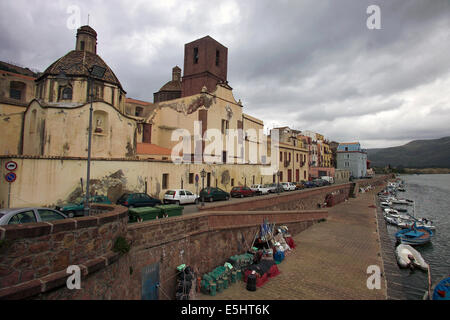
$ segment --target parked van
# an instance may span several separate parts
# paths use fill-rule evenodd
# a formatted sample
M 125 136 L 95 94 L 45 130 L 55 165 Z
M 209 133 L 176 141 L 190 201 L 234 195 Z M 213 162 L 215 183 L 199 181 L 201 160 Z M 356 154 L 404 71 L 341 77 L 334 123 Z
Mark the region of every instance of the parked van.
M 328 176 L 324 176 L 320 177 L 320 178 L 327 181 L 331 184 L 335 183 L 334 182 L 334 177 Z

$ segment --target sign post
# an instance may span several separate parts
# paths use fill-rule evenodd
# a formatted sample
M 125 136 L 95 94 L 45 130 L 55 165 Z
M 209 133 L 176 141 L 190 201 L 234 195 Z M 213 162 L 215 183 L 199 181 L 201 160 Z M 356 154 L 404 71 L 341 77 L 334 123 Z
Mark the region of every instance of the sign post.
M 15 181 L 17 177 L 15 173 L 14 172 L 10 172 L 5 175 L 5 179 L 8 183 L 8 208 L 10 208 L 10 204 L 11 190 L 11 184 Z

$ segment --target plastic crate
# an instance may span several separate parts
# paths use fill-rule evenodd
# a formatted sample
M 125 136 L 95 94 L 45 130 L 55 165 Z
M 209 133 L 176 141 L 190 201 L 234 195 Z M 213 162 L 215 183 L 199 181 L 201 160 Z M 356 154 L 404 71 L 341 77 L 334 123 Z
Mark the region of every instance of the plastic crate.
M 165 216 L 170 217 L 177 216 L 181 216 L 185 207 L 178 205 L 171 204 L 173 205 L 161 205 L 156 207 L 161 211 L 159 217 L 159 218 L 163 218 Z

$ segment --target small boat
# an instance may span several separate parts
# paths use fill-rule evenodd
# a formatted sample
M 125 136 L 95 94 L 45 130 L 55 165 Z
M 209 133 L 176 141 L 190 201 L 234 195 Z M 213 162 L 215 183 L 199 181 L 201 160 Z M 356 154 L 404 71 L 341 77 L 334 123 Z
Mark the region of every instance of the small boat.
M 409 245 L 399 244 L 396 249 L 396 253 L 397 261 L 400 266 L 404 268 L 411 268 L 416 267 L 426 271 L 428 270 L 428 265 L 423 258 L 419 252 Z
M 407 190 L 403 188 L 401 188 L 396 189 L 400 192 L 404 192 Z
M 429 229 L 434 230 L 437 228 L 434 226 L 432 221 L 425 218 L 419 218 L 417 219 L 416 220 L 416 225 L 419 227 L 425 227 Z
M 385 208 L 384 211 L 386 214 L 399 214 L 399 211 L 396 210 L 391 208 Z
M 391 202 L 385 201 L 383 202 L 381 202 L 380 205 L 384 207 L 389 207 L 393 204 Z
M 395 235 L 397 241 L 403 244 L 414 245 L 421 245 L 430 242 L 434 234 L 432 230 L 428 228 L 424 227 L 418 227 L 415 222 L 412 227 L 398 231 Z
M 431 300 L 450 300 L 450 276 L 447 276 L 442 279 L 437 283 L 436 283 L 430 291 L 431 291 Z M 429 294 L 427 291 L 424 296 L 424 300 L 428 300 L 430 299 Z
M 413 202 L 409 200 L 405 199 L 394 199 L 396 200 L 391 200 L 392 204 L 401 205 L 412 205 Z

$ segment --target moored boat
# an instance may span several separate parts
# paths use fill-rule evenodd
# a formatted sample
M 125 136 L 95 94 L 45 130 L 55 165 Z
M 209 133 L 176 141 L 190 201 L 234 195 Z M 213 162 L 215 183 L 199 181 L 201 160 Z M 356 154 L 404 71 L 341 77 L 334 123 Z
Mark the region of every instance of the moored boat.
M 396 253 L 397 261 L 400 266 L 404 268 L 411 268 L 416 267 L 426 271 L 428 270 L 428 265 L 423 258 L 419 252 L 409 245 L 399 244 L 396 249 Z
M 430 291 L 431 291 L 431 299 L 430 299 L 430 295 L 427 291 L 424 296 L 424 300 L 444 300 L 450 300 L 450 276 L 448 276 L 443 278 L 432 287 Z
M 415 222 L 412 227 L 398 231 L 395 235 L 397 241 L 403 244 L 412 245 L 421 245 L 430 242 L 434 234 L 432 230 L 428 228 L 424 227 L 418 227 Z

